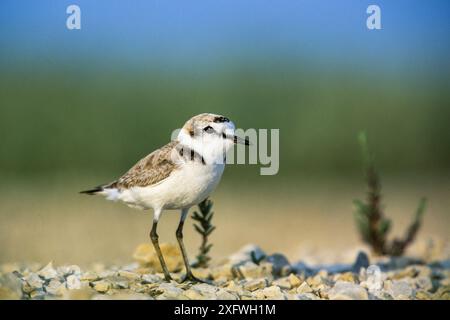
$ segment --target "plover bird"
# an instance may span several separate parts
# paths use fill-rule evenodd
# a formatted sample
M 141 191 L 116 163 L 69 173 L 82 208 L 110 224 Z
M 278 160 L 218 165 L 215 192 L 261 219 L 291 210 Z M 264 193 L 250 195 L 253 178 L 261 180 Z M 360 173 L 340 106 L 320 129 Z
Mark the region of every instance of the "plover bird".
M 153 209 L 154 213 L 150 237 L 160 262 L 166 280 L 170 281 L 171 277 L 160 249 L 157 231 L 157 225 L 163 210 L 181 210 L 181 215 L 176 234 L 186 269 L 186 276 L 184 280 L 199 281 L 192 273 L 183 241 L 183 226 L 189 210 L 193 206 L 198 204 L 209 196 L 218 184 L 224 171 L 226 152 L 235 144 L 239 143 L 249 145 L 249 140 L 240 138 L 235 135 L 235 125 L 226 117 L 219 115 L 205 113 L 193 117 L 185 123 L 175 140 L 156 150 L 139 161 L 127 172 L 115 181 L 80 193 L 92 195 L 103 195 L 109 200 L 120 201 L 131 207 L 145 210 Z

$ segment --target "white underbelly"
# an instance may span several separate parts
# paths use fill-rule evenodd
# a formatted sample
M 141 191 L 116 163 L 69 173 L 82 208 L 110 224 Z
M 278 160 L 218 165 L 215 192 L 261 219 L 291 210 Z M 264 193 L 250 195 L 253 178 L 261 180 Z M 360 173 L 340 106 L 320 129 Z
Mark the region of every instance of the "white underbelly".
M 188 162 L 181 168 L 175 170 L 168 178 L 157 184 L 146 187 L 134 187 L 120 192 L 118 199 L 133 207 L 137 207 L 143 209 L 155 208 L 168 209 L 176 209 L 187 208 L 197 204 L 207 198 L 220 181 L 224 168 L 224 164 L 206 165 L 196 162 Z

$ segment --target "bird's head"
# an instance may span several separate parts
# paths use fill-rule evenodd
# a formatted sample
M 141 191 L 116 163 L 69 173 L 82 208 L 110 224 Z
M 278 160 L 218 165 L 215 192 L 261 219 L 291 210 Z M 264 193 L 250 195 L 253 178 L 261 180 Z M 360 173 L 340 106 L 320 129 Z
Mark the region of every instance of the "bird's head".
M 223 157 L 223 153 L 228 151 L 234 144 L 241 144 L 248 145 L 250 144 L 247 139 L 243 139 L 235 135 L 235 124 L 226 117 L 219 115 L 207 113 L 203 113 L 193 117 L 186 122 L 180 132 L 177 139 L 181 143 L 193 149 L 201 154 L 208 154 L 214 157 Z

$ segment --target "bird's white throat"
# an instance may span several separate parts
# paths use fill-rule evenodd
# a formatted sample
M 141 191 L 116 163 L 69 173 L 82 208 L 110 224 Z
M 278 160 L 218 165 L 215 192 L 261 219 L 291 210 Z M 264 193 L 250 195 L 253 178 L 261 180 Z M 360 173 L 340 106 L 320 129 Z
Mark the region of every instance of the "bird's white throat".
M 181 145 L 188 150 L 192 150 L 194 151 L 203 158 L 206 164 L 224 164 L 225 160 L 226 154 L 230 148 L 235 144 L 231 139 L 226 138 L 221 134 L 216 134 L 212 135 L 208 134 L 200 134 L 192 136 L 187 132 L 185 130 L 181 130 L 177 138 Z

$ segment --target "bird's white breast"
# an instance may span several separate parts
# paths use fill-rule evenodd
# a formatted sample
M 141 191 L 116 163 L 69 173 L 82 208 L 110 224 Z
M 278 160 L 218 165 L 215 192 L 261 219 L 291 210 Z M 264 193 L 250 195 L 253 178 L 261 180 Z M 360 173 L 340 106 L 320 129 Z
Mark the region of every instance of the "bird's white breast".
M 197 204 L 202 201 L 215 189 L 221 178 L 224 168 L 224 164 L 203 164 L 197 161 L 189 161 L 184 163 L 178 168 L 173 171 L 169 177 L 157 184 L 145 187 L 134 187 L 123 191 L 118 195 L 118 199 L 133 207 L 137 207 L 143 209 L 155 208 L 168 209 L 176 209 L 187 208 Z

